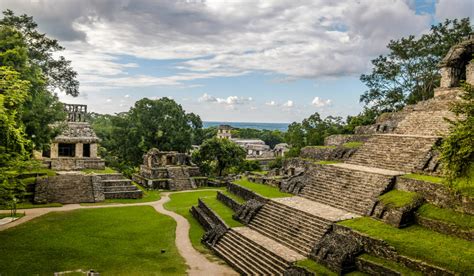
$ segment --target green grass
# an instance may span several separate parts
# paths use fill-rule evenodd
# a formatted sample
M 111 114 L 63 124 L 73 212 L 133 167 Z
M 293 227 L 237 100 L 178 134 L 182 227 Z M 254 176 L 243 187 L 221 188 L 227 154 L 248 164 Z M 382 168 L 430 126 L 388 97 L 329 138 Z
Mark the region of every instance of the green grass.
M 354 271 L 349 273 L 343 274 L 346 276 L 367 276 L 370 275 L 363 272 L 359 271 L 358 271 Z
M 87 174 L 91 174 L 93 173 L 98 174 L 112 174 L 117 173 L 117 171 L 111 168 L 107 167 L 106 168 L 102 170 L 94 169 L 85 169 L 81 171 L 85 173 Z
M 398 190 L 392 190 L 380 196 L 379 195 L 379 200 L 383 202 L 387 207 L 391 207 L 398 208 L 409 205 L 419 198 L 418 194 L 414 192 L 410 192 Z
M 253 174 L 261 175 L 264 176 L 268 174 L 270 172 L 268 171 L 252 171 Z
M 428 175 L 418 174 L 407 174 L 400 177 L 405 178 L 419 180 L 427 182 L 435 183 L 439 184 L 443 184 L 444 179 L 441 177 L 432 176 Z
M 201 243 L 201 238 L 205 232 L 204 230 L 197 220 L 193 217 L 189 211 L 192 205 L 197 205 L 198 199 L 199 198 L 203 199 L 208 198 L 215 198 L 218 193 L 214 190 L 199 190 L 194 192 L 174 193 L 169 196 L 171 200 L 164 205 L 166 209 L 174 212 L 179 214 L 187 219 L 190 224 L 190 229 L 189 236 L 192 244 L 195 249 L 200 252 L 206 254 L 210 258 L 216 259 L 212 254 L 212 252 Z
M 238 203 L 242 204 L 246 202 L 247 201 L 242 198 L 236 195 L 231 193 L 226 190 L 225 190 L 223 191 L 222 192 L 222 193 L 229 197 L 233 199 Z
M 453 271 L 469 274 L 474 273 L 474 243 L 458 238 L 446 235 L 415 225 L 406 228 L 400 229 L 393 227 L 371 218 L 364 217 L 339 222 L 339 224 L 349 227 L 375 238 L 384 240 L 389 244 L 395 247 L 399 253 L 417 259 L 446 268 Z
M 454 190 L 466 196 L 468 196 L 472 198 L 474 197 L 474 166 L 471 166 L 471 168 L 469 171 L 467 176 L 454 180 L 451 186 Z
M 23 209 L 42 208 L 57 207 L 61 207 L 64 206 L 60 203 L 56 203 L 38 204 L 34 204 L 30 202 L 22 202 L 17 204 L 17 209 Z M 4 206 L 0 206 L 0 210 L 6 210 L 10 208 L 8 208 Z
M 233 219 L 232 216 L 235 212 L 230 208 L 224 204 L 215 197 L 205 197 L 207 198 L 202 198 L 203 202 L 217 214 L 229 227 L 237 227 L 244 226 L 243 224 Z
M 296 266 L 301 267 L 306 269 L 307 271 L 312 272 L 316 275 L 327 276 L 334 276 L 338 275 L 334 272 L 333 272 L 324 266 L 310 259 L 305 259 L 296 262 Z
M 0 270 L 3 275 L 51 275 L 55 272 L 81 269 L 85 270 L 94 269 L 104 275 L 184 275 L 186 268 L 184 260 L 179 254 L 175 244 L 175 233 L 176 223 L 172 218 L 158 213 L 150 206 L 136 206 L 130 207 L 92 209 L 50 213 L 16 227 L 0 232 L 0 257 Z
M 341 161 L 333 160 L 322 160 L 320 161 L 315 161 L 314 164 L 322 165 L 326 165 L 333 164 L 341 163 Z
M 364 260 L 370 261 L 374 263 L 378 264 L 384 267 L 400 272 L 401 275 L 419 276 L 423 275 L 422 273 L 418 272 L 416 272 L 404 266 L 392 261 L 380 258 L 368 254 L 364 254 L 358 257 Z
M 7 217 L 11 217 L 11 214 L 9 213 L 0 213 L 0 219 Z M 20 218 L 24 216 L 26 215 L 23 213 L 15 213 L 17 214 L 13 217 Z
M 346 148 L 358 148 L 363 145 L 363 142 L 346 142 L 348 143 L 344 143 L 342 146 Z
M 416 211 L 420 216 L 425 217 L 431 219 L 443 221 L 449 223 L 456 225 L 461 228 L 469 230 L 470 229 L 474 229 L 474 216 L 472 215 L 460 213 L 450 209 L 445 209 L 437 207 L 431 204 L 424 204 Z
M 336 146 L 329 146 L 321 145 L 318 145 L 314 146 L 308 146 L 306 147 L 311 148 L 326 149 L 334 149 L 338 147 Z
M 286 193 L 282 192 L 276 187 L 271 186 L 263 184 L 256 183 L 248 181 L 246 178 L 244 178 L 234 181 L 234 183 L 243 187 L 247 188 L 264 197 L 271 198 L 276 198 L 293 196 L 293 194 Z

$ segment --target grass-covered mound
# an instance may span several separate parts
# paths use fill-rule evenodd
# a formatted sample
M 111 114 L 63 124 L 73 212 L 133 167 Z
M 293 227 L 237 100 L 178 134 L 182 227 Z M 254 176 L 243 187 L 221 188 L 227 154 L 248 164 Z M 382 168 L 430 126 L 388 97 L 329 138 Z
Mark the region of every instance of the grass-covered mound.
M 310 259 L 303 259 L 305 260 L 296 261 L 295 266 L 303 268 L 310 272 L 314 273 L 314 275 L 327 276 L 336 276 L 337 274 L 324 266 Z
M 252 182 L 245 178 L 244 178 L 234 181 L 234 183 L 241 186 L 253 191 L 254 192 L 264 197 L 271 198 L 277 198 L 293 196 L 293 194 L 286 193 L 282 192 L 276 187 L 271 186 L 263 184 Z
M 385 204 L 385 206 L 394 208 L 398 208 L 410 205 L 411 204 L 416 201 L 419 197 L 417 193 L 397 190 L 392 190 L 380 196 L 379 195 L 379 200 Z
M 175 232 L 176 224 L 172 218 L 159 214 L 150 206 L 130 207 L 78 210 L 67 212 L 51 213 L 16 227 L 0 232 L 0 271 L 6 275 L 51 275 L 55 272 L 81 269 L 85 270 L 94 269 L 104 275 L 185 275 L 186 267 L 184 260 L 179 254 L 175 245 Z
M 232 216 L 234 214 L 233 210 L 224 204 L 215 197 L 205 197 L 207 198 L 202 198 L 203 202 L 219 216 L 229 227 L 237 227 L 244 226 L 243 224 L 233 219 Z
M 375 238 L 384 240 L 389 244 L 395 247 L 397 251 L 401 254 L 449 269 L 456 272 L 466 273 L 470 274 L 474 273 L 474 243 L 458 238 L 446 235 L 415 225 L 406 228 L 400 229 L 393 227 L 368 217 L 362 217 L 354 219 L 339 222 L 339 224 L 346 226 Z
M 443 184 L 444 180 L 442 177 L 438 177 L 429 175 L 417 174 L 407 174 L 400 177 L 405 178 L 417 180 L 434 183 L 441 184 Z
M 160 191 L 156 190 L 147 190 L 142 187 L 134 182 L 131 182 L 140 189 L 143 193 L 143 197 L 138 199 L 107 199 L 101 202 L 93 203 L 81 203 L 82 206 L 102 205 L 113 204 L 118 204 L 116 203 L 125 204 L 137 203 L 150 202 L 157 201 L 161 198 L 160 193 Z
M 202 253 L 210 255 L 211 251 L 204 246 L 200 241 L 205 232 L 204 230 L 197 220 L 193 217 L 189 211 L 192 205 L 197 205 L 198 198 L 204 199 L 209 198 L 215 198 L 217 193 L 215 190 L 197 190 L 197 191 L 178 193 L 171 194 L 170 197 L 171 200 L 164 205 L 166 209 L 174 212 L 186 218 L 190 224 L 190 229 L 189 236 L 192 244 L 195 249 Z
M 448 223 L 453 224 L 463 229 L 469 230 L 470 229 L 474 229 L 474 216 L 472 215 L 460 213 L 453 210 L 449 209 L 440 208 L 431 204 L 423 204 L 417 211 L 418 215 L 431 219 L 436 220 L 442 221 Z

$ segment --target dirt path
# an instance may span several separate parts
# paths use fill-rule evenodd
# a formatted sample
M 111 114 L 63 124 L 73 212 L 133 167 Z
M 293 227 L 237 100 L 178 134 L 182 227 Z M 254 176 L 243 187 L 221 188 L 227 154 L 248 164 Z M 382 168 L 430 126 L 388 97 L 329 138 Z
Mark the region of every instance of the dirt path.
M 33 219 L 51 212 L 58 212 L 82 209 L 107 208 L 118 207 L 141 206 L 152 206 L 157 212 L 171 217 L 177 222 L 175 243 L 181 256 L 185 259 L 186 264 L 189 266 L 188 273 L 190 275 L 202 275 L 206 274 L 211 275 L 239 275 L 228 266 L 211 262 L 204 256 L 194 249 L 189 238 L 189 232 L 190 226 L 188 221 L 182 216 L 170 211 L 164 209 L 163 205 L 170 200 L 169 196 L 169 192 L 161 193 L 161 199 L 157 201 L 151 202 L 124 204 L 115 204 L 91 206 L 82 206 L 78 204 L 70 204 L 60 207 L 43 208 L 23 209 L 18 212 L 25 212 L 25 216 L 11 223 L 0 225 L 0 232 L 24 223 Z M 8 213 L 8 210 L 1 210 L 0 213 Z M 185 192 L 194 192 L 192 191 L 182 191 Z
M 204 256 L 194 249 L 189 238 L 189 234 L 190 224 L 184 217 L 168 210 L 164 209 L 163 205 L 170 200 L 169 193 L 161 193 L 162 197 L 156 204 L 152 205 L 158 212 L 172 217 L 177 223 L 176 234 L 176 245 L 179 251 L 180 255 L 184 257 L 189 268 L 187 272 L 190 275 L 239 275 L 236 272 L 227 266 L 211 262 Z

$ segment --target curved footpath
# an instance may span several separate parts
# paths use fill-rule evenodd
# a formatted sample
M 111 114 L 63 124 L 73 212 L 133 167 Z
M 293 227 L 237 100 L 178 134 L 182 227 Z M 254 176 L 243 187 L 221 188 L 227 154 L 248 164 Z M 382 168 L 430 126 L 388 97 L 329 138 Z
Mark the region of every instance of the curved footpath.
M 184 258 L 188 266 L 187 275 L 201 275 L 205 274 L 214 275 L 239 275 L 234 270 L 227 266 L 211 262 L 204 256 L 194 249 L 189 238 L 190 223 L 185 218 L 180 215 L 165 209 L 163 205 L 170 200 L 169 196 L 170 192 L 165 192 L 160 194 L 162 199 L 152 202 L 121 204 L 115 204 L 91 206 L 82 206 L 78 204 L 70 204 L 60 207 L 21 209 L 21 212 L 25 212 L 25 216 L 12 222 L 0 226 L 0 231 L 2 231 L 16 226 L 51 212 L 58 212 L 75 210 L 80 209 L 107 208 L 118 207 L 141 206 L 152 206 L 159 213 L 172 217 L 177 222 L 175 243 L 181 256 Z M 4 211 L 0 211 L 0 213 L 7 213 L 11 211 L 6 210 Z M 194 192 L 192 191 L 181 191 L 184 192 Z

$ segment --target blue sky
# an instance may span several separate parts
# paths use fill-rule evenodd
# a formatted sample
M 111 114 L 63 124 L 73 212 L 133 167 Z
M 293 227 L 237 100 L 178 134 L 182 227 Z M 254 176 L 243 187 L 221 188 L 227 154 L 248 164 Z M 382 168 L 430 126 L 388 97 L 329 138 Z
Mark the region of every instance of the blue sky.
M 370 59 L 387 52 L 385 47 L 390 40 L 413 34 L 419 35 L 428 31 L 431 24 L 450 18 L 473 17 L 474 2 L 469 0 L 388 0 L 384 1 L 354 0 L 341 1 L 319 0 L 284 1 L 278 0 L 253 1 L 193 0 L 184 1 L 114 0 L 1 0 L 2 9 L 9 8 L 18 13 L 33 15 L 41 30 L 58 39 L 67 50 L 60 53 L 72 61 L 72 66 L 78 71 L 81 84 L 79 97 L 73 98 L 56 91 L 63 102 L 88 104 L 89 110 L 101 113 L 114 113 L 128 110 L 136 100 L 145 97 L 151 98 L 172 97 L 189 112 L 194 112 L 207 121 L 278 122 L 300 121 L 316 111 L 323 115 L 347 116 L 360 113 L 359 97 L 366 89 L 359 79 L 360 74 L 370 71 Z

